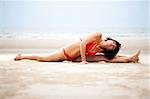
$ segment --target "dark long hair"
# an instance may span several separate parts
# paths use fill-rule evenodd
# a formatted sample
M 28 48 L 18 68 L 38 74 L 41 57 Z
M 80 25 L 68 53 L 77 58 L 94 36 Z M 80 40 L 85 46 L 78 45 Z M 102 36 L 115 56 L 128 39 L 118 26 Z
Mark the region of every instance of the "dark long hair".
M 119 51 L 121 46 L 121 44 L 117 41 L 109 37 L 108 38 L 107 37 L 105 41 L 110 40 L 114 41 L 116 44 L 116 48 L 114 50 L 110 50 L 104 49 L 103 54 L 104 52 L 105 57 L 109 59 L 113 59 Z

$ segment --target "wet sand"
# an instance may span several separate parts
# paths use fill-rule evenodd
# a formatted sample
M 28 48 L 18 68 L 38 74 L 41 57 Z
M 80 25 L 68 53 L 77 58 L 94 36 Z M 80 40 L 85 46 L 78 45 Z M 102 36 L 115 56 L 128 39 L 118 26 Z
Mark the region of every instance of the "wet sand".
M 16 53 L 1 53 L 0 56 L 0 99 L 149 99 L 150 97 L 150 67 L 148 61 L 148 54 L 142 54 L 140 57 L 140 63 L 106 63 L 102 64 L 98 63 L 90 63 L 86 65 L 83 65 L 79 63 L 63 62 L 39 62 L 27 60 L 17 61 L 12 61 Z

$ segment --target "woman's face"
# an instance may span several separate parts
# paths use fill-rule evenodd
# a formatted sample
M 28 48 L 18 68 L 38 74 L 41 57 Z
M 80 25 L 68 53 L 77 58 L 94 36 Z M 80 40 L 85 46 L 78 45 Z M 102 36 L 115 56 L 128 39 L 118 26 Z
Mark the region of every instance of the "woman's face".
M 114 50 L 116 47 L 116 42 L 112 40 L 108 40 L 106 41 L 107 47 L 107 49 L 110 50 Z

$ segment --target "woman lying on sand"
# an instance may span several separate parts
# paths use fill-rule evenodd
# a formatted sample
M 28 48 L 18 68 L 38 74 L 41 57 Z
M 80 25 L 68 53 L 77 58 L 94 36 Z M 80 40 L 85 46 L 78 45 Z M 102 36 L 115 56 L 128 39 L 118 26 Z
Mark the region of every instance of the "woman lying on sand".
M 59 50 L 52 53 L 48 56 L 47 57 L 35 56 L 23 56 L 20 54 L 16 56 L 14 60 L 21 60 L 23 59 L 36 60 L 40 62 L 53 62 L 64 61 L 64 60 L 76 62 L 81 62 L 85 64 L 86 64 L 89 62 L 98 62 L 100 61 L 114 63 L 123 63 L 134 62 L 138 62 L 139 58 L 138 57 L 140 53 L 140 51 L 138 52 L 134 55 L 130 57 L 125 56 L 121 56 L 115 55 L 119 52 L 121 45 L 119 42 L 113 39 L 109 38 L 102 38 L 102 33 L 98 32 L 92 34 L 87 36 L 88 37 L 81 38 L 77 41 L 73 42 L 70 44 L 64 47 Z M 95 55 L 98 54 L 99 52 L 99 55 Z

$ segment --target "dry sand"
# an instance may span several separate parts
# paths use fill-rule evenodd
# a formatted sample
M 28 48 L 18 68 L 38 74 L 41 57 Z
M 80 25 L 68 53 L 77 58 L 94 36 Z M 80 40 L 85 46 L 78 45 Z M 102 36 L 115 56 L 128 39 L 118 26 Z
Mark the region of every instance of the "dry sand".
M 16 53 L 1 53 L 0 56 L 0 99 L 150 99 L 150 77 L 149 73 L 150 67 L 148 61 L 148 54 L 141 54 L 140 59 L 140 63 L 106 63 L 102 64 L 94 63 L 90 63 L 86 65 L 83 65 L 79 63 L 63 62 L 39 62 L 27 60 L 17 61 L 11 60 L 15 57 Z

